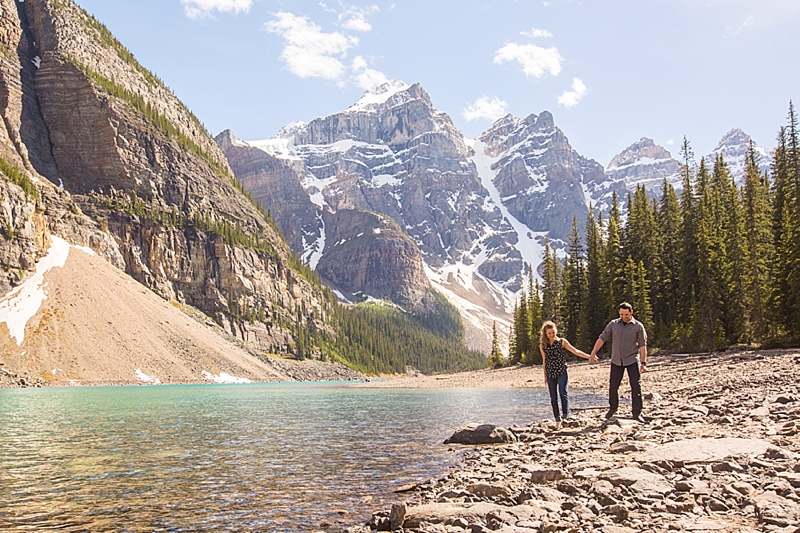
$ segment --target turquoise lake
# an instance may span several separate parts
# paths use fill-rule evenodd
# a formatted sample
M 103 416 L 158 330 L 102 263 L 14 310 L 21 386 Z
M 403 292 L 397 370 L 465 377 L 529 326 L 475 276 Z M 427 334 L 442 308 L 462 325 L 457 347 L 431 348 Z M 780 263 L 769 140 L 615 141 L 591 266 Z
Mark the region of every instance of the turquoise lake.
M 392 492 L 403 485 L 440 478 L 460 457 L 460 451 L 441 443 L 467 421 L 507 426 L 551 418 L 546 389 L 358 389 L 339 383 L 307 384 L 276 384 L 89 387 L 0 390 L 0 531 L 116 531 L 120 532 L 183 531 L 340 531 L 344 525 L 362 524 L 372 512 L 403 498 Z M 594 395 L 571 391 L 573 406 L 592 405 L 602 400 Z

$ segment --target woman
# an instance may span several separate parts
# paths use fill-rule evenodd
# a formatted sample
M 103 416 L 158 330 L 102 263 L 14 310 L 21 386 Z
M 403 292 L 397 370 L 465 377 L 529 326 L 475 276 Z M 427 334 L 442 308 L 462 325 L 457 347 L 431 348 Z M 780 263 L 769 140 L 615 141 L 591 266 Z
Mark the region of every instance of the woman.
M 557 336 L 558 329 L 553 321 L 545 321 L 541 327 L 540 336 L 540 351 L 543 361 L 544 378 L 549 390 L 552 408 L 556 423 L 556 429 L 561 429 L 563 420 L 569 416 L 568 388 L 568 376 L 566 362 L 566 354 L 565 350 L 585 359 L 590 359 L 589 354 L 575 348 L 566 340 Z M 561 400 L 561 415 L 559 414 L 558 401 L 559 396 Z

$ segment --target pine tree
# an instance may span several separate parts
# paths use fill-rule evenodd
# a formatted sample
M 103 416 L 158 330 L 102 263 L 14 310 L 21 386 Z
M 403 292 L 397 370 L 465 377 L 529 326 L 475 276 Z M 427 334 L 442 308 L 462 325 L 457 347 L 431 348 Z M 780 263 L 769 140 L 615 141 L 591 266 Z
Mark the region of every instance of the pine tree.
M 586 297 L 586 290 L 585 267 L 581 238 L 578 228 L 577 216 L 573 216 L 573 225 L 570 233 L 569 244 L 569 249 L 563 276 L 564 282 L 564 305 L 562 311 L 564 317 L 565 335 L 567 339 L 578 339 L 582 333 L 581 320 Z
M 789 189 L 792 199 L 787 199 L 787 203 L 790 207 L 788 211 L 788 219 L 783 229 L 785 233 L 781 239 L 786 243 L 787 277 L 788 298 L 787 307 L 787 324 L 792 340 L 800 339 L 800 132 L 798 128 L 798 118 L 794 111 L 793 104 L 790 100 L 789 109 L 789 122 L 787 126 L 787 148 L 786 155 L 788 171 Z
M 772 175 L 772 231 L 774 255 L 770 267 L 770 282 L 769 296 L 770 306 L 774 315 L 774 324 L 771 335 L 777 339 L 784 335 L 790 327 L 788 319 L 791 313 L 789 285 L 791 238 L 790 208 L 792 195 L 791 179 L 789 173 L 787 128 L 781 127 L 777 138 L 778 144 L 774 153 L 771 167 Z
M 488 359 L 488 363 L 489 367 L 494 368 L 498 368 L 503 366 L 503 355 L 500 349 L 499 344 L 496 321 L 493 322 L 492 339 L 491 350 Z
M 542 359 L 538 347 L 539 328 L 543 322 L 542 315 L 542 305 L 541 292 L 538 280 L 534 280 L 533 271 L 529 270 L 529 285 L 528 310 L 531 325 L 529 334 L 532 350 L 529 362 L 535 365 L 542 365 Z
M 696 182 L 698 201 L 696 215 L 696 232 L 694 237 L 697 254 L 696 259 L 697 277 L 695 285 L 696 298 L 692 303 L 692 334 L 696 349 L 709 351 L 723 347 L 725 340 L 723 322 L 724 260 L 724 250 L 718 218 L 718 199 L 713 188 L 710 184 L 711 179 L 704 159 L 701 159 Z
M 769 297 L 769 266 L 772 262 L 773 254 L 773 243 L 771 239 L 769 195 L 769 186 L 766 175 L 761 175 L 754 146 L 751 140 L 745 162 L 745 178 L 742 193 L 742 201 L 744 209 L 743 218 L 745 248 L 742 255 L 747 267 L 745 295 L 744 299 L 749 309 L 748 317 L 749 333 L 745 339 L 761 344 L 768 328 L 767 311 L 767 304 Z
M 584 315 L 582 322 L 583 326 L 582 333 L 578 340 L 582 346 L 591 346 L 602 331 L 605 325 L 607 313 L 606 299 L 603 284 L 603 274 L 605 267 L 603 252 L 604 248 L 602 238 L 602 218 L 596 219 L 591 204 L 587 217 L 585 243 L 586 241 L 586 301 L 583 307 Z
M 714 186 L 719 189 L 719 209 L 718 222 L 721 228 L 724 253 L 723 277 L 725 285 L 723 286 L 724 318 L 727 342 L 733 344 L 744 341 L 749 330 L 749 312 L 750 304 L 747 298 L 747 251 L 745 243 L 742 212 L 739 191 L 722 156 L 718 155 L 715 162 L 713 177 Z
M 527 305 L 527 298 L 523 290 L 521 295 L 518 300 L 514 315 L 514 334 L 515 339 L 514 346 L 514 351 L 509 354 L 509 360 L 510 364 L 527 363 L 531 355 L 531 342 L 530 335 L 531 327 L 530 318 Z
M 606 294 L 606 301 L 605 305 L 606 313 L 606 322 L 614 318 L 617 311 L 617 305 L 625 299 L 625 270 L 626 262 L 623 256 L 623 251 L 620 242 L 618 226 L 618 217 L 611 216 L 609 220 L 607 234 L 604 263 L 605 267 L 604 279 L 604 283 Z
M 664 178 L 663 182 L 657 220 L 659 236 L 657 256 L 660 258 L 655 267 L 654 282 L 652 286 L 652 301 L 655 324 L 653 335 L 654 343 L 659 346 L 665 347 L 671 345 L 672 335 L 678 321 L 678 314 L 681 284 L 680 279 L 681 267 L 681 228 L 682 224 L 680 206 L 674 187 Z
M 692 306 L 695 299 L 695 284 L 697 277 L 697 256 L 695 211 L 694 176 L 694 156 L 688 140 L 684 136 L 684 140 L 681 150 L 682 163 L 681 168 L 682 186 L 681 197 L 681 254 L 680 258 L 681 270 L 680 275 L 681 285 L 678 314 L 678 322 L 686 326 L 691 322 Z M 683 337 L 680 341 L 681 347 L 688 347 L 689 339 Z
M 555 251 L 551 249 L 549 239 L 545 238 L 545 248 L 543 262 L 542 310 L 542 319 L 556 321 L 558 317 L 558 308 L 560 293 L 559 279 L 560 277 L 560 266 Z

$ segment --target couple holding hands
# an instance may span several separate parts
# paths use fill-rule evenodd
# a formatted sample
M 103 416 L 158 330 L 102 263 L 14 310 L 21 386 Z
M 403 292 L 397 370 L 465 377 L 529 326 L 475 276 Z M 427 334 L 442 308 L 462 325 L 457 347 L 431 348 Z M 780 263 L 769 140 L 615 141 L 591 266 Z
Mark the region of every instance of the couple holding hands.
M 610 378 L 609 383 L 609 409 L 604 418 L 609 419 L 614 416 L 619 406 L 619 397 L 618 390 L 626 370 L 631 388 L 632 418 L 638 422 L 645 423 L 641 415 L 643 405 L 640 381 L 641 374 L 646 371 L 647 347 L 647 335 L 643 324 L 633 317 L 633 308 L 629 303 L 623 302 L 618 306 L 619 318 L 609 322 L 598 338 L 590 354 L 577 349 L 565 339 L 558 337 L 556 324 L 548 320 L 542 325 L 540 333 L 540 351 L 543 361 L 544 378 L 549 390 L 552 408 L 556 423 L 556 429 L 560 429 L 565 418 L 569 416 L 568 379 L 566 360 L 566 351 L 595 363 L 598 361 L 597 353 L 607 340 L 612 339 Z M 559 412 L 559 398 L 562 406 Z

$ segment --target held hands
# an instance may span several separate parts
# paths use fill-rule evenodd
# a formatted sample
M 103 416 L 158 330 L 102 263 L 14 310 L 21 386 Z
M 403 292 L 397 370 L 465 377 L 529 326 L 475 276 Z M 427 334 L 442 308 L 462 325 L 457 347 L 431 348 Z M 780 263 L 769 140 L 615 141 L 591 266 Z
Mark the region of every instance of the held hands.
M 598 362 L 598 358 L 596 354 L 592 353 L 593 354 L 590 354 L 588 359 L 590 363 L 596 363 Z

